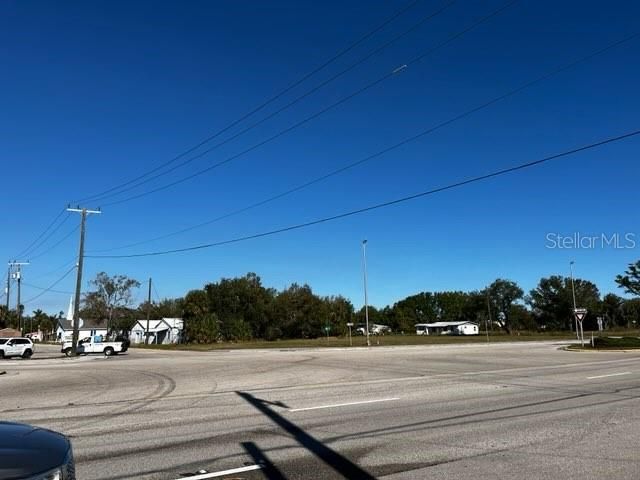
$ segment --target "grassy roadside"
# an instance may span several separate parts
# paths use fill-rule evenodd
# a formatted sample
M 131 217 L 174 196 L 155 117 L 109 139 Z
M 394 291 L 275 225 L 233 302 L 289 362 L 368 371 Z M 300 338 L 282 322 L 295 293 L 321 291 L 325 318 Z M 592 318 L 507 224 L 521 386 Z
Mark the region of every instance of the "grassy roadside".
M 201 351 L 239 349 L 252 349 L 274 348 L 278 349 L 297 348 L 337 348 L 350 346 L 349 337 L 327 337 L 314 339 L 293 339 L 270 341 L 223 342 L 212 344 L 147 345 L 130 346 L 134 348 L 172 350 L 190 350 Z M 400 335 L 370 336 L 372 346 L 398 346 L 456 344 L 474 344 L 487 342 L 487 337 L 483 334 L 476 336 L 434 336 Z M 575 335 L 565 332 L 537 334 L 531 333 L 509 335 L 490 332 L 489 343 L 525 341 L 566 340 L 575 340 Z M 353 347 L 366 347 L 366 338 L 362 336 L 353 336 L 352 341 Z

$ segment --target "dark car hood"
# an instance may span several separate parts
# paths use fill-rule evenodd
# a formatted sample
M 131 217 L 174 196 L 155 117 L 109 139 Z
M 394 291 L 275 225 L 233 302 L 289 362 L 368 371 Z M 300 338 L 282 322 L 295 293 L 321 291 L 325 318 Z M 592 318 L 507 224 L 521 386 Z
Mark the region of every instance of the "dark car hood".
M 27 425 L 7 422 L 0 422 L 0 479 L 13 480 L 27 478 L 32 475 L 46 472 L 62 465 L 70 449 L 70 442 L 66 437 L 56 432 Z

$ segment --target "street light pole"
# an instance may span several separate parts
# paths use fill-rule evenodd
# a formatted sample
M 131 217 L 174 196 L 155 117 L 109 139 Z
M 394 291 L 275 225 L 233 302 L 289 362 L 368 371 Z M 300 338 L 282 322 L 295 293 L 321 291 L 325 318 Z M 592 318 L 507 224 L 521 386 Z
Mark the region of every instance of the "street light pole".
M 573 307 L 574 316 L 575 322 L 576 333 L 578 340 L 580 337 L 578 329 L 578 322 L 577 317 L 575 314 L 577 307 L 576 303 L 575 288 L 573 270 L 573 266 L 575 262 L 573 260 L 571 261 L 570 262 L 570 275 L 572 287 Z
M 367 239 L 362 241 L 363 263 L 364 288 L 365 312 L 365 320 L 366 336 L 366 340 L 367 346 L 370 346 L 369 324 L 368 305 L 367 279 L 366 249 Z

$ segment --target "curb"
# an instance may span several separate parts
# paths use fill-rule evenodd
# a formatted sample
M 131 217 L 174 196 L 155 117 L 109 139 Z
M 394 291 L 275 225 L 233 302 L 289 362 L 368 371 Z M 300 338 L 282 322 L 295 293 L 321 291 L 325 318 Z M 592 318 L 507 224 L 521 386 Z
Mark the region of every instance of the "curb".
M 581 353 L 627 353 L 640 352 L 640 348 L 630 349 L 596 349 L 592 348 L 588 349 L 576 348 L 569 347 L 565 347 L 561 349 L 568 352 Z

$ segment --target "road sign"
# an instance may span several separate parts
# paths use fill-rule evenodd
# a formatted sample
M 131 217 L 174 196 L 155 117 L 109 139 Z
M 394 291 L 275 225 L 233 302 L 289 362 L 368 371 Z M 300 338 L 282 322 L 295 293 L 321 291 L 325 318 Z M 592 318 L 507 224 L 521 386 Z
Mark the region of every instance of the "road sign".
M 582 322 L 586 316 L 587 312 L 587 309 L 579 308 L 578 308 L 574 310 L 574 314 L 576 318 L 579 322 Z
M 598 317 L 597 320 L 599 331 L 603 331 L 603 317 Z
M 345 325 L 348 327 L 352 327 L 355 325 L 351 322 L 349 322 Z

